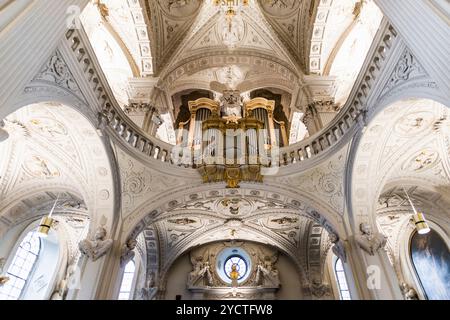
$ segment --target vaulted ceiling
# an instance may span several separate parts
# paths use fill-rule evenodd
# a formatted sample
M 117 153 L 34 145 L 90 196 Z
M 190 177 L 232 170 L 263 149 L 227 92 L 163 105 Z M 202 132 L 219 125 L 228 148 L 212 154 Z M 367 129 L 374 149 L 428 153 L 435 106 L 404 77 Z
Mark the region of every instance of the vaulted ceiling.
M 172 56 L 180 44 L 194 24 L 202 8 L 202 0 L 188 0 L 182 1 L 170 0 L 166 1 L 144 0 L 146 14 L 150 22 L 150 26 L 151 30 L 150 35 L 154 57 L 154 69 L 157 73 Z
M 295 90 L 295 86 L 303 82 L 303 75 L 312 74 L 339 77 L 338 102 L 344 102 L 364 60 L 382 15 L 372 1 L 352 0 L 249 0 L 249 6 L 241 6 L 230 27 L 227 21 L 223 8 L 214 5 L 213 0 L 125 0 L 96 0 L 88 5 L 82 16 L 82 22 L 115 95 L 122 105 L 127 103 L 131 89 L 126 79 L 152 77 L 158 80 L 158 85 L 172 93 L 177 90 L 192 89 L 192 82 L 198 88 L 215 90 L 208 85 L 214 81 L 224 84 L 217 75 L 229 68 L 239 68 L 240 75 L 234 85 L 242 91 L 268 86 L 268 81 L 289 92 Z M 355 38 L 359 39 L 357 44 L 353 43 Z M 349 66 L 348 61 L 356 62 Z
M 288 49 L 296 61 L 300 66 L 305 72 L 308 64 L 308 49 L 311 38 L 311 28 L 314 20 L 315 8 L 317 1 L 311 0 L 258 0 L 259 5 L 264 15 L 271 26 L 277 33 L 281 41 Z

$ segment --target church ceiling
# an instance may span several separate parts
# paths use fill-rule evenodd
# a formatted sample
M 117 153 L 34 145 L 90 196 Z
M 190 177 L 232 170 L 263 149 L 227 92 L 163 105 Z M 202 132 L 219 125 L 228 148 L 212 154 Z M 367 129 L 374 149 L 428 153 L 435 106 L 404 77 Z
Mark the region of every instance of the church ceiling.
M 230 29 L 224 14 L 211 3 L 205 2 L 191 33 L 187 34 L 176 53 L 165 67 L 161 77 L 166 87 L 173 92 L 183 90 L 183 87 L 190 88 L 194 87 L 222 92 L 224 87 L 237 88 L 244 91 L 262 79 L 269 79 L 273 82 L 284 84 L 292 90 L 298 76 L 299 70 L 295 61 L 272 29 L 256 4 L 252 1 L 248 7 L 244 7 L 234 19 Z M 232 84 L 228 79 L 232 78 Z
M 315 1 L 311 0 L 257 0 L 263 13 L 273 28 L 278 34 L 282 42 L 284 43 L 305 73 L 309 54 L 309 47 L 311 27 L 314 19 L 315 7 Z
M 3 225 L 12 225 L 41 214 L 40 210 L 55 200 L 60 192 L 61 200 L 60 205 L 65 204 L 83 211 L 87 205 L 93 206 L 92 196 L 96 195 L 93 176 L 97 174 L 105 179 L 108 174 L 108 169 L 102 166 L 104 160 L 102 150 L 98 144 L 98 136 L 88 121 L 82 117 L 77 111 L 56 103 L 40 103 L 24 107 L 9 116 L 5 119 L 6 127 L 11 136 L 0 144 L 0 153 L 5 156 L 6 161 L 0 162 L 0 220 Z M 103 199 L 110 194 L 105 190 L 97 195 Z M 77 125 L 73 126 L 75 120 Z M 95 168 L 93 162 L 97 163 Z M 96 183 L 100 183 L 98 178 Z
M 195 22 L 198 15 L 201 9 L 202 4 L 202 0 L 192 0 L 180 1 L 170 0 L 166 1 L 146 0 L 145 5 L 146 13 L 150 22 L 150 37 L 154 55 L 154 68 L 157 73 L 173 55 L 180 43 L 189 31 Z

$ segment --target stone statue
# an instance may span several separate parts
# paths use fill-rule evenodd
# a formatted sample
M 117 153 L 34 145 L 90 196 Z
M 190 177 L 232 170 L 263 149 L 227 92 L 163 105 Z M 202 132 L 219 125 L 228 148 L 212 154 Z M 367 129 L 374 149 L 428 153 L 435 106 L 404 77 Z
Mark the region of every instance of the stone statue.
M 238 119 L 242 118 L 242 98 L 239 91 L 231 90 L 225 90 L 220 100 L 221 104 L 221 113 L 224 118 L 233 118 Z
M 201 285 L 213 286 L 213 279 L 211 271 L 209 262 L 207 261 L 203 264 L 203 259 L 200 257 L 195 260 L 194 265 L 194 270 L 189 273 L 187 284 L 189 287 L 194 286 L 199 284 L 199 281 L 204 280 L 202 284 Z
M 231 284 L 232 287 L 234 288 L 238 287 L 238 282 L 240 275 L 240 274 L 237 269 L 237 265 L 235 264 L 234 263 L 231 267 L 231 270 L 229 275 L 232 281 Z
M 3 272 L 3 268 L 6 262 L 6 259 L 2 258 L 0 258 L 0 287 L 4 285 L 4 284 L 10 280 L 10 278 L 6 276 L 1 275 Z
M 267 256 L 266 256 L 263 263 L 259 263 L 257 267 L 256 279 L 255 280 L 256 284 L 268 287 L 280 287 L 279 271 L 274 267 L 274 260 Z
M 155 273 L 153 270 L 148 276 L 145 287 L 144 286 L 141 290 L 141 298 L 144 300 L 151 300 L 155 295 L 158 289 L 156 285 Z
M 98 227 L 92 240 L 87 239 L 83 240 L 79 243 L 79 249 L 81 253 L 87 256 L 93 260 L 91 261 L 95 261 L 100 258 L 107 253 L 108 249 L 109 251 L 113 244 L 113 239 L 106 239 L 107 231 L 103 226 Z
M 331 294 L 330 286 L 327 284 L 322 283 L 322 282 L 317 280 L 313 280 L 310 287 L 312 295 L 317 298 L 322 298 Z
M 419 300 L 418 295 L 414 288 L 410 287 L 409 285 L 404 282 L 401 285 L 401 289 L 405 300 Z
M 379 233 L 373 233 L 372 229 L 370 225 L 365 223 L 361 223 L 360 226 L 361 235 L 357 235 L 355 238 L 358 244 L 361 248 L 372 256 L 381 249 L 385 247 L 387 239 L 383 234 Z
M 134 258 L 135 254 L 134 249 L 136 248 L 137 242 L 135 239 L 129 239 L 123 246 L 121 254 L 120 263 L 122 268 L 123 267 L 130 261 Z
M 332 243 L 333 243 L 332 251 L 344 264 L 347 260 L 344 244 L 335 233 L 330 233 L 329 238 Z

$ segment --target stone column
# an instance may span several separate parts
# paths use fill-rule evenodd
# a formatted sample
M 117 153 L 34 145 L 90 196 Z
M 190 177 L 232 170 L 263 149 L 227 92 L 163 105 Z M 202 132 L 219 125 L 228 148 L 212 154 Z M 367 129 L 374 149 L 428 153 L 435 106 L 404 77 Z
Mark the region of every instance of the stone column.
M 370 235 L 360 233 L 348 238 L 346 242 L 346 254 L 347 260 L 344 264 L 351 295 L 353 299 L 368 300 L 403 300 L 403 296 L 400 289 L 399 282 L 396 276 L 394 268 L 390 263 L 382 241 L 383 237 L 380 233 L 374 233 Z
M 124 111 L 139 127 L 144 129 L 145 131 L 145 126 L 146 122 L 145 121 L 147 116 L 153 109 L 150 104 L 146 103 L 130 103 L 129 105 L 125 107 Z
M 316 101 L 314 103 L 314 108 L 316 109 L 321 126 L 321 129 L 325 127 L 332 121 L 339 111 L 340 109 L 338 105 L 336 105 L 332 99 L 328 100 L 324 100 Z
M 312 103 L 307 106 L 304 113 L 303 121 L 307 128 L 310 135 L 311 136 L 318 132 L 325 127 L 331 122 L 338 112 L 340 108 L 331 100 L 320 100 Z
M 110 281 L 117 280 L 113 275 L 118 275 L 115 273 L 107 272 L 111 261 L 120 268 L 120 246 L 114 245 L 114 241 L 110 238 L 104 226 L 99 226 L 85 239 L 80 242 L 78 246 L 81 253 L 81 256 L 74 271 L 69 278 L 67 300 L 92 300 L 106 298 L 99 294 L 104 287 L 112 287 Z

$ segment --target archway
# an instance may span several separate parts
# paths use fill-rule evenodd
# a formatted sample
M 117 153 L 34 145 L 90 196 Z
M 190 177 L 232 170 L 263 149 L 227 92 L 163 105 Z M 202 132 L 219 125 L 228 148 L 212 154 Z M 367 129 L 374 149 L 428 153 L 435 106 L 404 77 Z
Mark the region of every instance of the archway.
M 6 117 L 4 129 L 8 132 L 9 137 L 0 143 L 0 149 L 3 156 L 0 162 L 0 174 L 2 178 L 2 188 L 0 212 L 0 237 L 2 238 L 0 252 L 1 257 L 9 257 L 14 253 L 17 242 L 24 231 L 31 226 L 35 229 L 40 218 L 49 214 L 51 208 L 56 201 L 55 215 L 59 215 L 53 228 L 63 230 L 67 224 L 81 224 L 80 228 L 86 231 L 81 235 L 76 233 L 58 234 L 59 244 L 68 250 L 62 250 L 64 257 L 59 256 L 60 263 L 56 266 L 53 282 L 49 282 L 50 295 L 67 275 L 69 267 L 75 265 L 79 257 L 78 242 L 87 237 L 88 226 L 96 227 L 103 224 L 111 238 L 111 230 L 117 222 L 115 211 L 115 183 L 112 175 L 114 160 L 105 143 L 90 120 L 91 116 L 90 112 L 85 114 L 86 109 L 78 106 L 74 107 L 52 100 L 35 97 L 33 104 L 25 95 L 22 100 L 29 100 L 23 104 L 18 103 L 15 112 Z M 77 207 L 84 208 L 81 214 Z M 6 269 L 11 261 L 7 260 Z
M 446 180 L 449 175 L 448 143 L 449 139 L 449 111 L 443 104 L 427 99 L 408 99 L 399 101 L 377 111 L 362 135 L 354 141 L 353 149 L 351 176 L 349 181 L 351 185 L 351 192 L 347 199 L 350 209 L 350 220 L 356 230 L 358 223 L 365 222 L 374 225 L 375 221 L 375 209 L 376 203 L 382 191 L 389 182 L 395 179 L 399 180 L 407 186 L 412 179 L 420 180 L 422 187 L 426 185 L 438 193 L 444 194 Z

